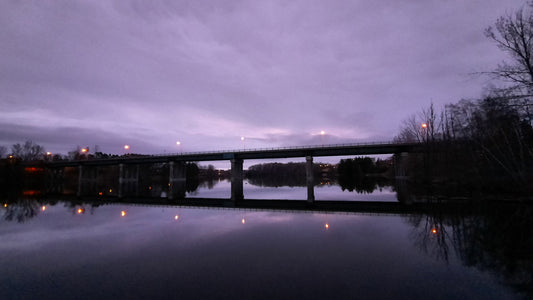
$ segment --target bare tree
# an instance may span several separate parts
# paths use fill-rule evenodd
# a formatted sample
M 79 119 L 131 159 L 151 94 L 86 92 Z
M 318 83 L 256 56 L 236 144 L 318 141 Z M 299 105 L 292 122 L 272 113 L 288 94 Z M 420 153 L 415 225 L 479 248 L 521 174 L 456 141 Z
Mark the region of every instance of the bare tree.
M 44 156 L 45 150 L 44 152 L 44 147 L 33 142 L 29 140 L 22 145 L 18 143 L 13 145 L 12 148 L 12 154 L 16 157 L 20 158 L 23 160 L 33 160 L 40 159 Z
M 435 110 L 432 102 L 429 107 L 423 109 L 417 114 L 411 116 L 403 121 L 400 128 L 400 133 L 393 139 L 397 142 L 412 142 L 435 141 L 441 134 L 441 125 L 442 121 L 439 117 L 437 112 Z
M 510 55 L 512 62 L 502 62 L 494 71 L 490 73 L 511 83 L 519 90 L 525 90 L 530 95 L 533 90 L 533 63 L 532 59 L 533 53 L 533 11 L 526 11 L 522 8 L 513 15 L 509 15 L 501 17 L 497 20 L 494 26 L 488 27 L 485 31 L 485 35 L 496 43 L 499 48 Z M 533 2 L 528 6 L 533 7 Z

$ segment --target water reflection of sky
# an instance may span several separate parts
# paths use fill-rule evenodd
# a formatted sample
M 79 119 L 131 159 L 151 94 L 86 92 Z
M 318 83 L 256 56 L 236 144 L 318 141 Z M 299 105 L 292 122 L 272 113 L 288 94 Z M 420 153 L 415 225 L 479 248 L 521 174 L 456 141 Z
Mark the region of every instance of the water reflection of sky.
M 313 298 L 385 298 L 426 299 L 431 297 L 444 298 L 473 298 L 496 299 L 512 296 L 489 275 L 462 266 L 454 256 L 447 262 L 437 260 L 420 252 L 409 238 L 411 229 L 403 217 L 350 214 L 258 211 L 248 210 L 137 206 L 116 204 L 97 207 L 92 210 L 87 206 L 84 214 L 76 214 L 74 210 L 57 204 L 24 223 L 0 221 L 0 267 L 0 287 L 6 298 L 79 298 L 174 298 L 179 297 L 212 298 L 270 298 L 279 296 Z M 123 210 L 127 215 L 120 217 Z
M 339 185 L 333 184 L 328 184 L 315 186 L 314 191 L 316 200 L 360 201 L 393 202 L 397 202 L 396 192 L 392 190 L 392 187 L 385 187 L 378 189 L 371 193 L 358 193 L 354 191 L 343 190 Z M 244 180 L 243 191 L 245 199 L 276 199 L 303 200 L 307 200 L 307 187 L 295 186 L 265 187 L 251 184 Z M 187 197 L 196 198 L 230 198 L 231 194 L 231 182 L 223 180 L 221 181 L 215 181 L 214 185 L 208 188 L 207 185 L 202 185 L 195 191 L 191 193 L 187 193 Z

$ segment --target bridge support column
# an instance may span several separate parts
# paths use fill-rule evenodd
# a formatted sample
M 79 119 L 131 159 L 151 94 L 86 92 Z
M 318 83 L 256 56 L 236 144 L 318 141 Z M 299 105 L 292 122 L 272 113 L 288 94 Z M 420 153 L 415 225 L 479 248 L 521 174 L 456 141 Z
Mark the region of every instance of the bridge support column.
M 124 164 L 119 164 L 119 175 L 118 192 L 118 197 L 121 198 L 123 197 L 124 181 Z
M 56 194 L 60 194 L 63 193 L 64 183 L 64 168 L 47 168 L 46 171 L 46 176 L 45 180 L 46 184 L 46 193 Z
M 87 195 L 96 195 L 97 191 L 97 179 L 98 171 L 97 167 L 94 167 L 78 165 L 79 171 L 77 196 L 79 197 Z
M 121 198 L 125 196 L 138 196 L 139 189 L 138 184 L 139 186 L 139 165 L 129 165 L 119 164 L 119 180 L 118 193 L 118 197 Z
M 169 183 L 167 199 L 172 199 L 176 196 L 179 198 L 185 198 L 186 170 L 185 163 L 180 162 L 177 164 L 172 160 L 169 164 Z
M 174 162 L 172 161 L 170 162 L 169 163 L 169 176 L 168 191 L 167 198 L 169 199 L 173 199 L 173 190 L 174 172 Z
M 406 178 L 406 167 L 405 162 L 407 161 L 408 153 L 404 152 L 400 153 L 398 153 L 393 156 L 394 158 L 393 162 L 394 164 L 395 177 L 400 179 L 402 178 Z
M 311 156 L 307 156 L 306 159 L 306 172 L 307 192 L 307 201 L 311 203 L 313 203 L 315 199 L 314 190 L 314 182 L 313 161 L 313 157 Z
M 81 197 L 82 195 L 83 176 L 83 167 L 84 166 L 80 165 L 78 167 L 78 186 L 77 197 Z
M 231 162 L 231 200 L 236 201 L 244 199 L 243 188 L 243 159 L 232 159 Z

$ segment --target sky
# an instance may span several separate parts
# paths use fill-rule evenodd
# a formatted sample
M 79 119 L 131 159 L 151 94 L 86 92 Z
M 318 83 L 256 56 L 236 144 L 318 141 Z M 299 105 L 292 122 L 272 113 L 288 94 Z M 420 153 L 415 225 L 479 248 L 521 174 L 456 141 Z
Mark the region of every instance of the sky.
M 123 145 L 130 145 L 130 152 L 147 154 L 279 147 L 391 140 L 398 133 L 402 121 L 432 103 L 438 108 L 465 98 L 479 98 L 489 86 L 501 84 L 477 73 L 491 70 L 507 58 L 482 32 L 500 16 L 507 15 L 526 4 L 523 0 L 444 0 L 324 1 L 320 0 L 292 1 L 75 1 L 16 1 L 0 0 L 0 144 L 9 148 L 13 144 L 31 140 L 44 146 L 47 151 L 65 154 L 80 146 L 107 153 L 124 154 Z

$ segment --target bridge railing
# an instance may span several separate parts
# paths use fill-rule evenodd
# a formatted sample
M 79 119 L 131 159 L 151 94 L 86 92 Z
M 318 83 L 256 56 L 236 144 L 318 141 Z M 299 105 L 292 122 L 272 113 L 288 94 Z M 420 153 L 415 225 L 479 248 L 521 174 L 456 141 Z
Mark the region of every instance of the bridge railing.
M 414 143 L 399 143 L 392 141 L 380 141 L 376 142 L 347 143 L 335 144 L 313 145 L 296 146 L 274 147 L 253 148 L 245 149 L 247 148 L 239 149 L 218 150 L 210 151 L 203 151 L 181 152 L 177 152 L 160 154 L 156 154 L 148 155 L 153 157 L 172 156 L 182 156 L 199 155 L 212 154 L 235 153 L 248 153 L 268 151 L 298 150 L 317 149 L 322 149 L 348 147 L 372 146 L 389 145 L 411 145 Z
M 314 145 L 295 146 L 275 147 L 267 147 L 259 148 L 223 150 L 205 151 L 165 153 L 161 154 L 150 154 L 146 155 L 140 154 L 137 155 L 133 154 L 122 156 L 115 156 L 104 158 L 87 158 L 81 161 L 92 161 L 126 161 L 132 159 L 141 158 L 139 159 L 147 158 L 170 157 L 188 156 L 216 154 L 232 154 L 253 153 L 269 151 L 301 150 L 314 149 L 329 149 L 353 147 L 376 146 L 389 146 L 414 145 L 420 143 L 404 143 L 406 142 L 399 143 L 392 141 L 379 141 L 375 142 L 345 143 L 334 144 Z M 73 163 L 77 161 L 53 161 L 48 163 Z

